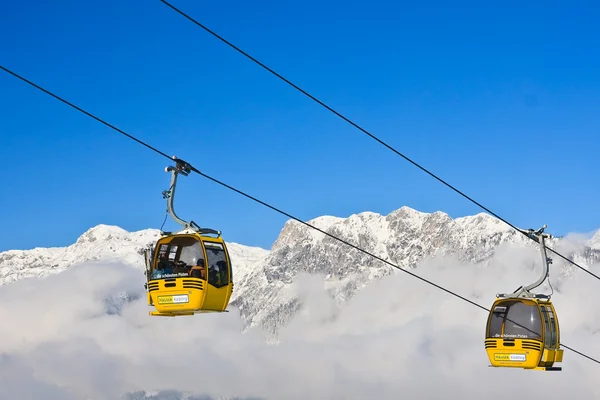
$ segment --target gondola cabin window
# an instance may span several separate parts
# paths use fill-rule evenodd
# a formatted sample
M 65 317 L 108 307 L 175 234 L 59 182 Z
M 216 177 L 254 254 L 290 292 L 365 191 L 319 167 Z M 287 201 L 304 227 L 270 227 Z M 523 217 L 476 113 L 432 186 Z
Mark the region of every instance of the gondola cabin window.
M 546 334 L 545 337 L 545 347 L 549 349 L 553 349 L 557 348 L 557 326 L 554 314 L 552 309 L 550 306 L 542 305 L 541 308 L 544 321 Z
M 548 314 L 550 321 L 550 333 L 551 339 L 550 344 L 550 348 L 557 348 L 557 350 L 559 346 L 558 339 L 558 329 L 554 313 L 553 312 L 552 308 L 548 307 Z
M 158 258 L 155 262 L 155 266 L 152 272 L 152 279 L 160 279 L 173 274 L 173 266 L 177 251 L 177 246 L 173 246 L 169 244 L 162 244 L 159 249 Z
M 155 267 L 152 273 L 152 279 L 158 279 L 184 277 L 190 276 L 191 268 L 197 266 L 204 266 L 204 255 L 201 243 L 195 237 L 175 237 L 170 242 L 161 245 L 158 252 L 158 258 L 155 263 Z
M 178 261 L 183 262 L 188 266 L 194 266 L 199 265 L 198 261 L 201 259 L 204 259 L 203 250 L 201 245 L 199 241 L 193 238 L 184 238 L 187 240 L 181 242 L 182 247 Z
M 534 302 L 525 302 L 517 300 L 513 301 L 506 301 L 495 306 L 492 313 L 487 336 L 489 338 L 526 339 L 542 340 L 542 323 L 540 313 L 537 306 Z
M 221 243 L 215 242 L 204 241 L 207 256 L 208 276 L 208 283 L 215 287 L 219 288 L 228 285 L 230 278 L 228 268 L 228 262 L 223 245 Z

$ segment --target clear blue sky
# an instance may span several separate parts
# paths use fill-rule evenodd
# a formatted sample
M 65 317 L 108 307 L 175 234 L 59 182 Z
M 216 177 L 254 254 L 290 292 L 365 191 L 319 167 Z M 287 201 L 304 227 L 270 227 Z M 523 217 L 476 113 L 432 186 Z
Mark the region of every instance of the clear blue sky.
M 528 2 L 528 8 L 517 2 L 414 2 L 396 4 L 392 1 L 210 2 L 174 0 L 174 4 L 510 221 L 525 228 L 546 224 L 555 235 L 600 229 L 599 193 L 600 153 L 600 52 L 599 9 L 591 2 Z M 21 0 L 0 3 L 0 63 L 170 154 L 175 154 L 215 177 L 307 220 L 325 214 L 345 217 L 366 210 L 386 214 L 404 205 L 428 212 L 442 210 L 454 217 L 479 213 L 480 209 L 383 147 L 157 1 L 57 1 Z M 2 218 L 0 250 L 69 245 L 95 224 L 114 224 L 130 230 L 160 227 L 166 212 L 161 192 L 168 187 L 167 160 L 7 74 L 0 71 L 0 149 L 4 178 L 0 183 Z M 175 206 L 181 216 L 223 231 L 226 240 L 270 248 L 286 218 L 198 176 L 191 176 L 180 180 Z

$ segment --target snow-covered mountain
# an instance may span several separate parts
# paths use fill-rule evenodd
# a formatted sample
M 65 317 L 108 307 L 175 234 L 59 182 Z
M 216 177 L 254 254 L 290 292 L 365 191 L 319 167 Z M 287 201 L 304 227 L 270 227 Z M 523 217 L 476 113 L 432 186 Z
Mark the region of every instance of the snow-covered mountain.
M 235 289 L 230 303 L 240 309 L 242 317 L 249 326 L 259 325 L 274 333 L 300 309 L 301 303 L 291 287 L 293 279 L 300 273 L 323 274 L 336 300 L 341 303 L 374 279 L 394 272 L 391 267 L 296 221 L 290 220 L 284 226 L 271 251 L 229 242 L 228 246 L 234 266 Z M 486 263 L 499 246 L 505 244 L 532 246 L 537 245 L 495 218 L 483 213 L 477 215 L 453 219 L 443 212 L 423 213 L 407 207 L 403 207 L 385 216 L 370 212 L 365 212 L 345 218 L 325 216 L 314 219 L 308 222 L 323 230 L 403 268 L 414 268 L 426 258 L 444 255 L 452 255 L 460 260 L 475 263 Z M 75 264 L 87 261 L 118 259 L 143 269 L 142 250 L 159 237 L 159 231 L 152 229 L 130 232 L 114 226 L 98 225 L 84 233 L 73 245 L 62 248 L 39 248 L 23 251 L 13 250 L 0 253 L 0 285 L 35 276 L 41 277 L 63 271 Z M 574 258 L 577 262 L 589 265 L 600 261 L 600 230 L 594 237 L 579 246 L 571 246 L 560 250 L 565 256 Z M 561 265 L 567 274 L 570 268 L 555 257 L 554 266 Z M 553 239 L 549 244 L 556 246 L 561 239 Z
M 339 303 L 351 298 L 355 292 L 379 277 L 394 273 L 392 267 L 317 231 L 292 220 L 286 223 L 270 252 L 265 258 L 261 268 L 253 268 L 251 274 L 239 287 L 234 304 L 243 310 L 242 314 L 249 324 L 262 326 L 274 332 L 297 312 L 302 304 L 289 288 L 294 277 L 302 272 L 310 274 L 320 273 L 325 275 L 330 291 Z M 345 218 L 326 216 L 309 221 L 313 225 L 402 268 L 415 268 L 423 260 L 430 257 L 452 255 L 461 261 L 473 263 L 487 263 L 497 248 L 502 245 L 539 246 L 498 219 L 484 213 L 453 219 L 443 212 L 423 213 L 407 207 L 403 207 L 385 216 L 371 212 L 365 212 Z M 589 265 L 600 262 L 600 249 L 591 249 L 591 240 L 576 248 L 572 246 L 560 250 L 562 254 L 583 265 Z M 554 256 L 554 269 L 559 266 L 563 274 L 569 274 L 574 267 Z M 551 239 L 547 244 L 556 247 L 561 239 Z
M 89 261 L 104 260 L 118 260 L 138 267 L 143 270 L 144 266 L 143 253 L 144 248 L 156 242 L 160 235 L 160 231 L 156 229 L 149 229 L 133 232 L 129 232 L 117 226 L 99 225 L 90 229 L 80 236 L 75 243 L 67 247 L 45 248 L 37 248 L 30 250 L 12 250 L 0 253 L 0 286 L 28 277 L 43 277 L 49 274 L 61 272 L 73 265 Z M 244 276 L 248 266 L 263 258 L 269 251 L 259 248 L 240 245 L 236 243 L 228 243 L 228 247 L 232 260 L 236 266 L 236 274 L 235 278 Z
M 594 236 L 593 236 L 589 242 L 589 245 L 591 249 L 596 250 L 600 250 L 600 230 L 598 230 Z

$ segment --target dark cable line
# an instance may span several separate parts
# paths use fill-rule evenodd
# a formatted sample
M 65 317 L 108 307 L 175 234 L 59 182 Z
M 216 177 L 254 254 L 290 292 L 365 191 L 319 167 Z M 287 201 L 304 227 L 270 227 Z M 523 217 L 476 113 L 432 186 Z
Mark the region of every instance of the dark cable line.
M 143 145 L 150 149 L 167 158 L 172 159 L 168 155 L 129 134 L 101 119 L 86 111 L 62 98 L 45 89 L 10 70 L 1 65 L 0 64 L 0 69 L 1 69 L 19 79 L 33 86 L 58 100 L 87 115 L 88 116 L 118 132 Z
M 290 218 L 320 232 L 369 256 L 385 263 L 420 280 L 473 305 L 489 313 L 491 310 L 465 297 L 424 278 L 404 269 L 399 266 L 388 261 L 353 244 L 347 241 L 329 233 L 302 220 L 261 200 L 256 198 L 217 179 L 203 173 L 190 165 L 191 169 L 198 174 L 212 181 L 233 191 L 258 203 Z M 560 345 L 596 363 L 600 364 L 600 360 L 594 358 L 572 348 L 561 342 Z M 527 330 L 532 330 L 508 318 L 507 320 Z
M 180 159 L 168 156 L 163 152 L 130 135 L 88 112 L 82 109 L 54 94 L 0 65 L 1 69 L 68 105 L 100 122 L 105 125 L 145 146 L 159 154 L 177 162 L 182 162 L 192 170 L 201 176 L 206 178 L 239 194 L 275 211 L 322 233 L 363 253 L 393 267 L 437 288 L 485 311 L 489 313 L 489 309 L 467 298 L 402 268 L 397 265 L 392 263 L 361 248 L 316 227 L 292 215 L 223 182 L 217 179 L 203 173 L 188 163 Z M 596 359 L 570 347 L 561 342 L 560 345 L 600 365 L 600 360 Z M 516 324 L 522 327 L 522 325 Z
M 223 42 L 249 59 L 294 88 L 345 121 L 361 131 L 379 143 L 426 173 L 465 198 L 478 206 L 490 214 L 531 239 L 528 235 L 515 226 L 492 211 L 442 179 L 419 164 L 397 150 L 354 122 L 323 102 L 307 92 L 261 62 L 193 18 L 188 15 L 165 0 L 159 0 L 163 3 L 204 30 Z M 600 277 L 559 253 L 546 246 L 547 249 L 561 258 L 569 262 L 600 281 Z

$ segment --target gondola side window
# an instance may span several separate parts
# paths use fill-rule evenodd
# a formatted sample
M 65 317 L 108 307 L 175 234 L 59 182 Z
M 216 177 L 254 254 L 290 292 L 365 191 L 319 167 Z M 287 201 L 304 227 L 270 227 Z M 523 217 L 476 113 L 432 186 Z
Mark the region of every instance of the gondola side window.
M 506 317 L 507 306 L 496 306 L 493 311 L 490 322 L 488 330 L 488 337 L 493 337 L 500 338 L 502 334 L 502 330 L 503 324 Z
M 166 262 L 167 264 L 168 262 L 167 257 L 169 244 L 162 244 L 159 249 L 154 264 L 155 269 L 159 269 L 164 268 Z
M 204 241 L 207 256 L 208 276 L 208 283 L 213 286 L 219 288 L 229 284 L 229 279 L 227 259 L 223 245 L 221 243 Z
M 550 347 L 553 348 L 557 348 L 558 346 L 557 327 L 556 323 L 555 316 L 551 308 L 548 308 L 548 313 L 550 321 L 550 335 L 549 335 L 551 339 L 550 342 Z
M 175 244 L 171 244 L 170 248 L 169 249 L 168 259 L 172 268 L 172 263 L 174 263 L 176 259 L 177 253 L 179 246 Z
M 541 321 L 538 309 L 535 304 L 528 304 L 518 301 L 505 302 L 495 307 L 492 313 L 487 337 L 494 338 L 533 339 L 541 340 Z
M 156 265 L 156 270 L 162 270 L 169 267 L 170 263 L 169 262 L 169 244 L 162 244 L 159 250 L 158 257 Z
M 168 252 L 169 244 L 162 244 L 158 249 L 153 257 L 152 262 L 151 271 L 149 271 L 149 275 L 151 279 L 157 279 L 162 275 L 162 271 L 169 267 Z
M 156 260 L 155 268 L 152 272 L 152 279 L 159 279 L 169 274 L 173 274 L 173 261 L 175 258 L 178 246 L 175 246 L 167 244 L 162 244 L 159 249 L 158 256 L 158 260 Z
M 551 312 L 549 308 L 545 306 L 541 306 L 541 310 L 545 327 L 544 344 L 545 348 L 549 348 L 552 346 L 551 343 L 551 330 L 548 313 Z

